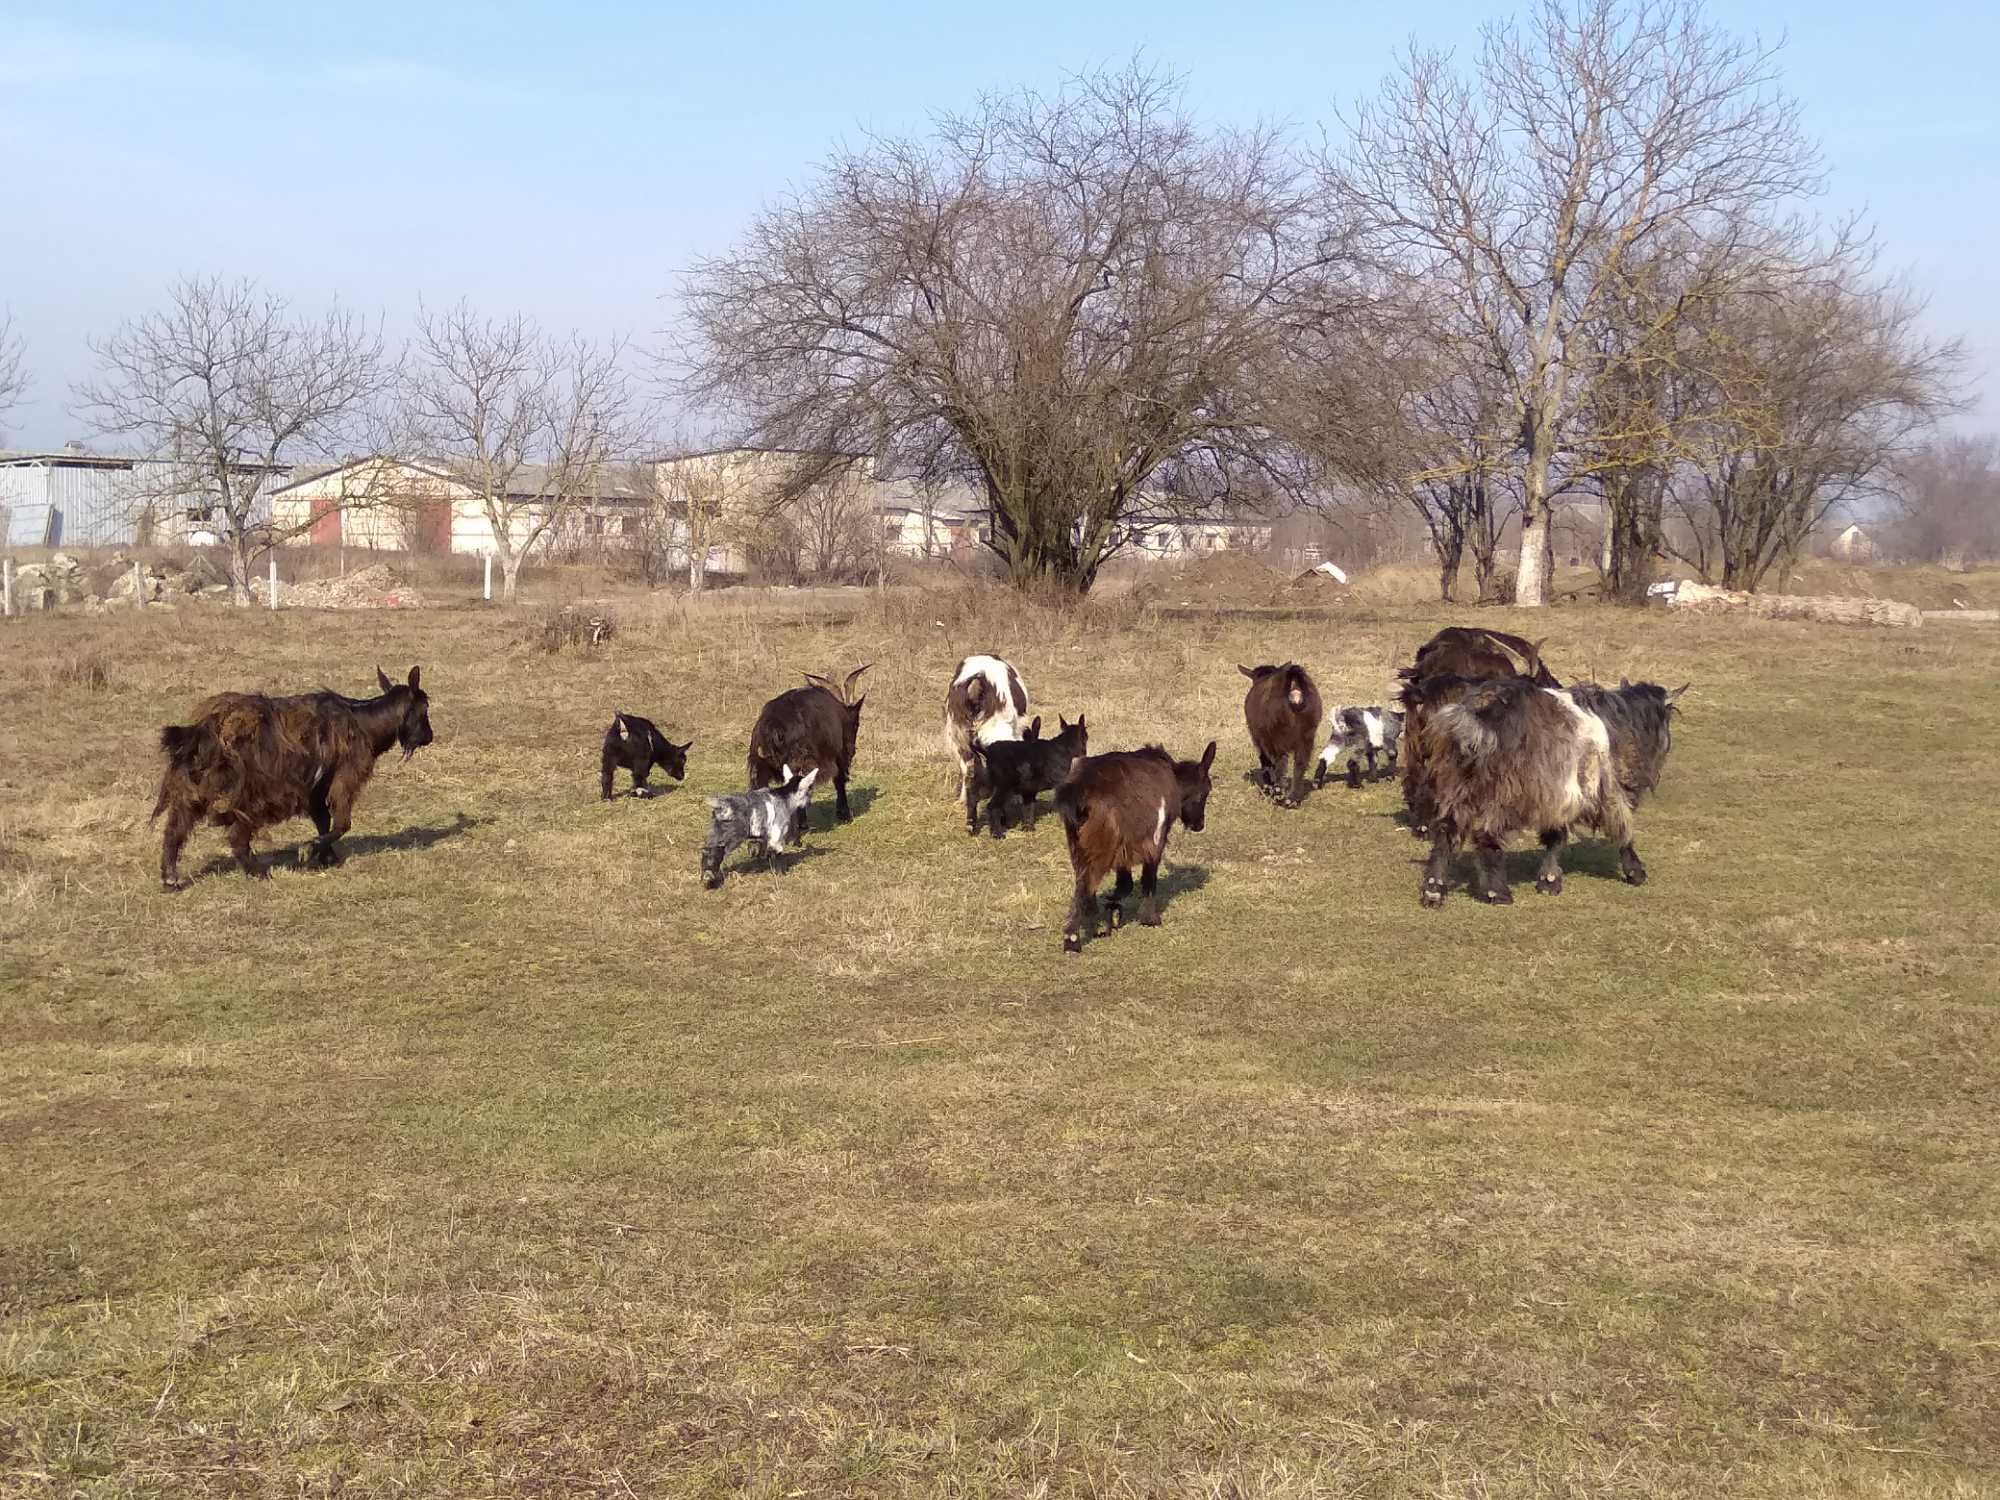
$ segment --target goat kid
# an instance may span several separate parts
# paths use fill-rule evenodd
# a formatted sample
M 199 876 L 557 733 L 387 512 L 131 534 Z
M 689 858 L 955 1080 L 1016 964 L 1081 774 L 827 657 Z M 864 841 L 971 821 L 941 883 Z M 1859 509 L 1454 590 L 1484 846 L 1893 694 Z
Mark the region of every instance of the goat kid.
M 943 737 L 961 772 L 959 799 L 966 808 L 968 836 L 977 834 L 976 800 L 981 792 L 981 765 L 974 749 L 1020 738 L 1019 724 L 1028 712 L 1028 695 L 1015 667 L 995 655 L 972 655 L 961 660 L 946 695 L 943 717 Z
M 828 678 L 807 672 L 807 687 L 787 690 L 765 704 L 753 726 L 748 757 L 749 784 L 754 791 L 790 779 L 790 767 L 830 774 L 835 788 L 837 820 L 851 822 L 847 791 L 865 696 L 854 697 L 854 686 L 870 666 L 866 664 L 851 671 L 837 691 Z M 801 838 L 805 820 L 801 818 L 794 833 Z
M 787 764 L 782 781 L 777 786 L 709 797 L 710 827 L 702 849 L 701 864 L 704 887 L 713 890 L 723 884 L 722 864 L 735 849 L 749 843 L 758 859 L 776 858 L 779 873 L 785 868 L 779 848 L 786 843 L 801 843 L 805 811 L 818 770 L 795 775 Z
M 1112 927 L 1123 924 L 1122 902 L 1133 891 L 1132 865 L 1141 866 L 1141 925 L 1158 926 L 1157 873 L 1176 819 L 1194 832 L 1203 830 L 1217 744 L 1211 740 L 1199 761 L 1175 761 L 1161 746 L 1084 758 L 1055 792 L 1055 807 L 1064 824 L 1074 877 L 1073 899 L 1065 926 L 1063 945 L 1065 952 L 1080 953 L 1085 936 L 1095 936 L 1097 924 L 1097 888 L 1114 868 L 1118 878 L 1107 905 Z
M 658 794 L 646 782 L 655 765 L 678 781 L 686 779 L 686 754 L 692 748 L 693 740 L 679 745 L 671 743 L 650 719 L 614 710 L 614 718 L 604 734 L 601 757 L 601 800 L 612 800 L 615 771 L 622 766 L 632 774 L 634 798 L 648 798 Z
M 1358 789 L 1363 783 L 1359 764 L 1365 755 L 1370 779 L 1376 775 L 1378 754 L 1385 757 L 1387 768 L 1392 771 L 1397 767 L 1405 713 L 1376 706 L 1337 706 L 1330 717 L 1331 731 L 1329 742 L 1319 755 L 1314 784 L 1321 787 L 1344 768 L 1349 787 Z
M 1298 807 L 1305 797 L 1307 768 L 1312 764 L 1323 702 L 1307 671 L 1294 662 L 1237 668 L 1251 683 L 1245 698 L 1244 709 L 1248 731 L 1259 758 L 1258 780 L 1265 792 L 1288 807 Z M 1290 763 L 1289 786 L 1281 791 L 1280 782 L 1286 763 Z
M 381 755 L 400 744 L 406 760 L 433 741 L 426 693 L 420 688 L 420 669 L 413 666 L 405 684 L 394 684 L 378 669 L 379 697 L 358 700 L 329 690 L 289 697 L 234 693 L 214 695 L 195 705 L 192 724 L 163 726 L 158 740 L 168 762 L 150 820 L 167 813 L 159 872 L 164 890 L 182 889 L 178 860 L 193 827 L 205 817 L 228 831 L 232 851 L 245 875 L 268 878 L 269 870 L 253 861 L 252 840 L 263 829 L 299 816 L 311 816 L 317 831 L 309 861 L 320 868 L 338 864 L 337 842 L 350 828 L 352 812 Z
M 1038 793 L 1055 789 L 1066 777 L 1077 760 L 1087 754 L 1087 729 L 1083 715 L 1073 724 L 1059 716 L 1060 731 L 1054 739 L 1041 739 L 1041 718 L 1034 718 L 1023 738 L 981 745 L 975 740 L 972 751 L 981 764 L 981 778 L 988 791 L 987 814 L 992 838 L 1003 838 L 1003 817 L 1008 801 L 1017 796 L 1022 800 L 1024 825 L 1032 830 L 1036 821 Z
M 1538 832 L 1544 852 L 1536 889 L 1552 896 L 1562 890 L 1561 849 L 1575 826 L 1594 828 L 1618 846 L 1621 879 L 1642 885 L 1648 876 L 1633 844 L 1633 816 L 1641 797 L 1657 785 L 1671 742 L 1670 719 L 1686 686 L 1670 692 L 1655 684 L 1622 682 L 1616 691 L 1585 683 L 1566 689 L 1541 688 L 1525 677 L 1477 683 L 1441 677 L 1420 685 L 1430 704 L 1417 727 L 1437 800 L 1431 854 L 1425 866 L 1420 902 L 1433 908 L 1443 904 L 1450 861 L 1462 838 L 1473 841 L 1480 896 L 1497 905 L 1513 901 L 1504 870 L 1504 839 L 1521 830 Z

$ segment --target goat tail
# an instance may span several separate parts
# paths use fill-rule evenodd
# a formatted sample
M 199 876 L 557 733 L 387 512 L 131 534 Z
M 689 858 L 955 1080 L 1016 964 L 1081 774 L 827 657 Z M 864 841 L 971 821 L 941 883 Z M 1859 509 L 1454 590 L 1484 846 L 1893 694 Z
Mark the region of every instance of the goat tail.
M 1073 836 L 1081 826 L 1087 814 L 1082 791 L 1075 782 L 1066 780 L 1058 785 L 1053 796 L 1055 809 L 1067 833 Z

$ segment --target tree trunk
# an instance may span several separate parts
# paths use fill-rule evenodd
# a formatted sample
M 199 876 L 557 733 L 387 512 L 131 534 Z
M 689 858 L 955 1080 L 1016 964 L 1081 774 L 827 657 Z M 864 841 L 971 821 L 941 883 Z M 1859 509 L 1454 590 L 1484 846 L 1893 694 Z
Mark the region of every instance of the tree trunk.
M 519 572 L 523 559 L 523 552 L 512 548 L 499 548 L 499 553 L 503 578 L 502 593 L 502 603 L 512 604 L 516 599 Z
M 1516 575 L 1515 604 L 1522 607 L 1540 607 L 1544 605 L 1548 574 L 1547 563 L 1552 540 L 1550 533 L 1550 512 L 1547 500 L 1550 458 L 1546 441 L 1539 432 L 1531 432 L 1525 477 L 1519 557 Z
M 246 531 L 239 528 L 232 538 L 230 565 L 233 604 L 241 608 L 250 608 L 255 600 L 250 586 L 251 572 L 251 560 L 249 539 Z
M 1604 558 L 1600 568 L 1604 599 L 1627 604 L 1644 604 L 1653 576 L 1653 562 L 1661 544 L 1663 489 L 1660 476 L 1648 470 L 1617 470 L 1607 476 L 1603 488 L 1605 515 Z
M 703 526 L 698 530 L 691 518 L 688 529 L 688 585 L 690 593 L 699 594 L 705 590 L 708 543 L 707 526 Z
M 1439 545 L 1439 580 L 1441 602 L 1453 604 L 1456 581 L 1461 566 L 1463 551 L 1463 541 Z

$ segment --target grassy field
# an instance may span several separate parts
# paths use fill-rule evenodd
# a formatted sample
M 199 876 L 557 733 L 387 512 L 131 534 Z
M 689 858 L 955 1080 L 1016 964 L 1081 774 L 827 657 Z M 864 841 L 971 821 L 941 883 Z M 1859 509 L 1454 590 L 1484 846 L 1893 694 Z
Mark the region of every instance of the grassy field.
M 1639 820 L 1651 884 L 1625 888 L 1601 844 L 1572 848 L 1565 895 L 1536 898 L 1527 848 L 1513 857 L 1518 906 L 1418 909 L 1418 847 L 1394 821 L 1394 787 L 1330 788 L 1286 814 L 1251 793 L 1235 662 L 1299 657 L 1333 700 L 1379 701 L 1393 663 L 1458 611 L 1352 609 L 1328 620 L 1147 620 L 1113 604 L 1062 617 L 949 594 L 832 619 L 635 605 L 598 655 L 542 655 L 503 612 L 177 614 L 5 622 L 0 652 L 0 1493 L 118 1495 L 1965 1496 L 2000 1491 L 2000 874 L 2000 631 L 1871 632 L 1558 609 L 1536 623 L 1559 672 L 1694 683 L 1661 793 Z M 1044 713 L 1088 711 L 1093 749 L 1223 742 L 1206 833 L 1174 835 L 1164 924 L 1059 952 L 1068 871 L 1056 822 L 999 843 L 965 838 L 935 721 L 950 666 L 973 648 L 1010 655 Z M 149 827 L 158 727 L 218 686 L 368 689 L 376 666 L 424 665 L 438 743 L 376 777 L 338 872 L 241 879 L 212 830 L 191 846 L 192 890 L 162 895 Z M 697 885 L 704 793 L 736 787 L 755 706 L 799 675 L 872 660 L 851 826 L 816 805 L 808 855 L 785 877 L 740 870 L 712 896 Z M 696 738 L 690 781 L 656 802 L 595 801 L 595 740 L 614 705 Z

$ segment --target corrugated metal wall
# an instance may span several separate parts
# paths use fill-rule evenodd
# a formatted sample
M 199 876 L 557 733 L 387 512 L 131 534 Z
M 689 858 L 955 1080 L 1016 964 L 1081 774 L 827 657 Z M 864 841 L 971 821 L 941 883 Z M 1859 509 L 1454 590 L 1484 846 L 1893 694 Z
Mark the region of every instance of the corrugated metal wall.
M 170 467 L 163 464 L 140 464 L 136 469 L 37 461 L 0 462 L 0 506 L 6 510 L 6 531 L 0 545 L 23 547 L 39 546 L 98 547 L 130 544 L 149 499 L 159 517 L 151 538 L 157 545 L 183 542 L 192 526 L 183 514 L 193 497 L 161 497 L 157 494 Z

